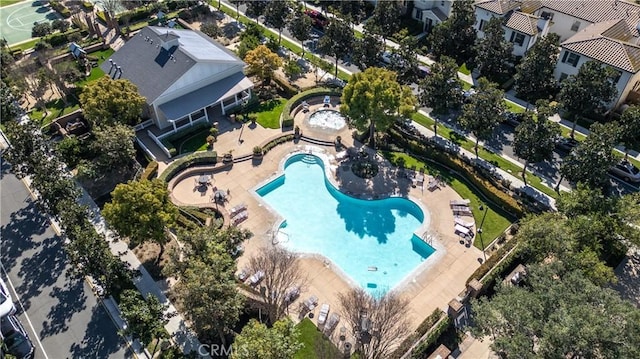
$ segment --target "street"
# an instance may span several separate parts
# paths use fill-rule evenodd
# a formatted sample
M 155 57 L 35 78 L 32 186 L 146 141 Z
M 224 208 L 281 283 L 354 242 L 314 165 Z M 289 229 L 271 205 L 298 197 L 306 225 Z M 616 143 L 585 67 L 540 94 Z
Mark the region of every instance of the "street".
M 99 302 L 83 278 L 77 278 L 69 275 L 70 268 L 62 244 L 62 239 L 55 234 L 48 220 L 37 209 L 24 183 L 10 173 L 8 164 L 2 162 L 0 185 L 1 204 L 0 208 L 1 230 L 1 250 L 2 276 L 7 283 L 17 309 L 17 314 L 35 346 L 35 358 L 127 358 L 131 357 L 124 342 L 118 334 L 115 326 L 104 308 Z

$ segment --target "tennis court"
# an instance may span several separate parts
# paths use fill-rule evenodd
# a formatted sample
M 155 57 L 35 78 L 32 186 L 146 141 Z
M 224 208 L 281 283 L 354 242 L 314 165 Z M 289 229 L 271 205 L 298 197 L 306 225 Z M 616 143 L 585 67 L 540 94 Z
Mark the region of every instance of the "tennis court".
M 31 39 L 31 30 L 35 22 L 52 21 L 59 18 L 58 14 L 47 6 L 43 6 L 39 1 L 26 1 L 12 5 L 0 7 L 0 35 L 11 45 L 26 41 Z

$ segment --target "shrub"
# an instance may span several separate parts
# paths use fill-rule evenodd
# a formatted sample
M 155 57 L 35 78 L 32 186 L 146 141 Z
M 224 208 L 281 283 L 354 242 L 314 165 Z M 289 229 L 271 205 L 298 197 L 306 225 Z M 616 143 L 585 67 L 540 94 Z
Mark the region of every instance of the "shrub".
M 128 23 L 134 23 L 148 18 L 152 15 L 155 10 L 153 7 L 148 8 L 143 7 L 130 11 L 125 12 L 117 16 L 118 24 L 123 25 L 128 21 Z
M 258 146 L 255 146 L 253 149 L 253 154 L 256 155 L 261 155 L 263 154 L 263 150 L 262 147 Z
M 59 19 L 57 19 L 52 22 L 52 28 L 59 31 L 64 33 L 65 32 L 68 30 L 70 25 L 68 21 Z
M 57 47 L 68 43 L 69 42 L 67 33 L 57 33 L 50 35 L 43 39 L 53 47 Z
M 265 154 L 274 147 L 278 145 L 286 142 L 291 141 L 294 139 L 294 135 L 290 134 L 289 134 L 277 138 L 270 141 L 263 146 L 262 145 L 262 150 L 263 154 Z
M 34 45 L 34 49 L 37 51 L 51 49 L 51 45 L 49 44 L 45 41 L 39 41 Z
M 428 334 L 424 341 L 419 344 L 414 350 L 412 354 L 412 358 L 421 358 L 425 357 L 430 346 L 434 344 L 439 338 L 448 328 L 452 323 L 451 319 L 447 316 L 444 320 L 440 321 L 436 327 Z
M 158 171 L 159 163 L 155 161 L 151 161 L 147 166 L 141 175 L 141 180 L 150 180 L 156 177 Z
M 280 76 L 275 75 L 272 80 L 285 92 L 286 97 L 290 97 L 295 95 L 299 93 L 299 89 L 295 86 L 291 84 L 288 80 L 284 79 Z
M 467 280 L 466 283 L 468 283 L 472 280 L 475 279 L 479 280 L 483 277 L 490 271 L 491 271 L 496 264 L 512 249 L 516 246 L 518 240 L 512 239 L 504 244 L 496 253 L 492 255 L 475 270 Z
M 73 168 L 79 163 L 82 151 L 81 142 L 74 136 L 64 137 L 56 146 L 56 149 L 62 158 L 69 167 Z
M 94 9 L 94 4 L 88 1 L 84 1 L 82 4 L 82 7 L 85 9 L 90 11 Z
M 195 152 L 185 156 L 171 163 L 158 177 L 160 179 L 164 181 L 169 182 L 176 174 L 185 169 L 191 166 L 195 165 L 204 164 L 208 164 L 215 165 L 217 162 L 217 153 L 214 151 L 207 151 L 203 152 Z
M 400 358 L 410 349 L 414 342 L 420 338 L 432 328 L 445 313 L 441 309 L 436 309 L 427 317 L 426 317 L 416 330 L 404 340 L 392 354 L 390 358 Z
M 220 35 L 220 31 L 216 23 L 212 22 L 205 22 L 200 25 L 200 31 L 210 37 L 215 38 Z
M 52 32 L 52 28 L 50 23 L 48 22 L 39 22 L 41 23 L 36 23 L 33 27 L 31 33 L 32 37 L 42 37 L 48 35 Z

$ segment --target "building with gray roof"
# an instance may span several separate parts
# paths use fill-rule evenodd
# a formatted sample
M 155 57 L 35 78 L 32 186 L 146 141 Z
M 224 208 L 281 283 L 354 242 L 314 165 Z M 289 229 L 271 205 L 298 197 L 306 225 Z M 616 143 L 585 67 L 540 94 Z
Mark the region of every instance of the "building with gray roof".
M 179 129 L 178 123 L 190 126 L 197 122 L 208 120 L 207 108 L 219 106 L 223 114 L 231 108 L 240 104 L 249 98 L 253 84 L 242 72 L 246 64 L 231 52 L 204 34 L 198 31 L 149 26 L 142 29 L 101 65 L 101 69 L 111 77 L 128 79 L 137 86 L 140 94 L 146 98 L 149 115 L 158 129 L 172 129 L 172 133 Z

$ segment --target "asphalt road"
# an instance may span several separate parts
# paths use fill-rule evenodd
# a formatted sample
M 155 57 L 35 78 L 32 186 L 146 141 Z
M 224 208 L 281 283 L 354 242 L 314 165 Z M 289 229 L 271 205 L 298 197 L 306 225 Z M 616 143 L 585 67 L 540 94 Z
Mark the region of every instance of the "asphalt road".
M 0 205 L 1 235 L 0 256 L 3 267 L 2 276 L 6 279 L 18 311 L 18 316 L 36 347 L 35 359 L 94 358 L 130 358 L 126 345 L 117 333 L 116 327 L 85 281 L 68 275 L 70 269 L 62 244 L 62 239 L 55 234 L 46 218 L 38 211 L 29 194 L 25 185 L 9 172 L 9 166 L 4 162 L 1 167 L 0 191 L 1 201 Z

